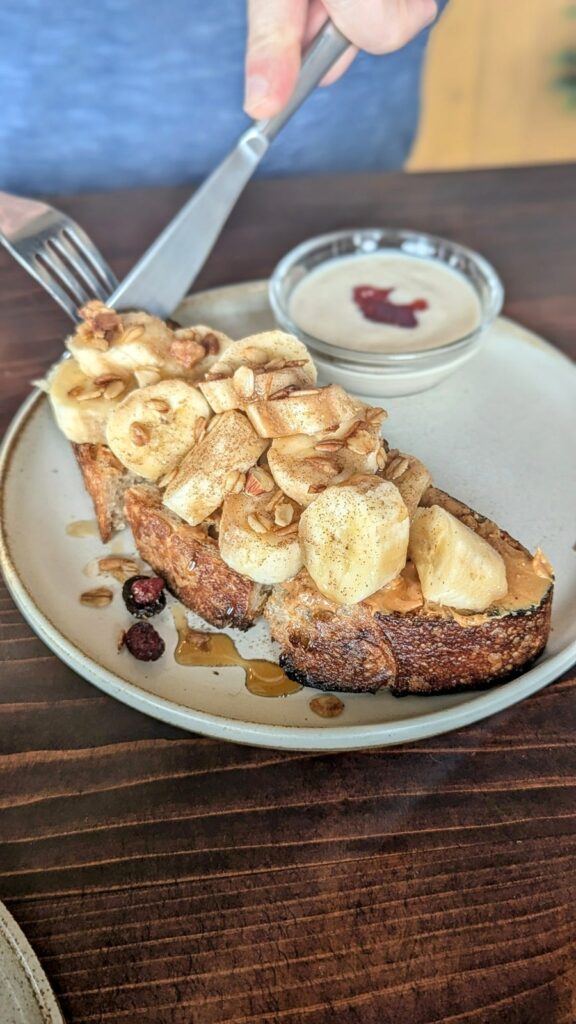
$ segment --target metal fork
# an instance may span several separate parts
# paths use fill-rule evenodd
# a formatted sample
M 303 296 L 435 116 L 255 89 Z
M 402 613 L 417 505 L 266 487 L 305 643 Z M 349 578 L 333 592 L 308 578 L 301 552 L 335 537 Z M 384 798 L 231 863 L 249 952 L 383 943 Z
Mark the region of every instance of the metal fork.
M 0 191 L 0 242 L 23 267 L 37 280 L 74 321 L 79 321 L 78 309 L 91 299 L 96 298 L 105 301 L 118 286 L 118 282 L 110 267 L 87 235 L 75 221 L 45 203 L 17 197 Z

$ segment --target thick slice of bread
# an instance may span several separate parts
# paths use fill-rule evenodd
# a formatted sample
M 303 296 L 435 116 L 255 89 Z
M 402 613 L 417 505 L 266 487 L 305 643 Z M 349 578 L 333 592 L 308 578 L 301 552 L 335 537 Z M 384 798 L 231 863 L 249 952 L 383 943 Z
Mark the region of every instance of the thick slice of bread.
M 81 471 L 86 489 L 92 500 L 101 538 L 104 543 L 108 542 L 114 533 L 125 527 L 124 510 L 124 495 L 127 488 L 137 483 L 139 479 L 123 466 L 105 444 L 71 444 Z
M 385 686 L 395 695 L 444 693 L 488 687 L 507 680 L 529 666 L 542 652 L 549 634 L 553 584 L 544 564 L 493 523 L 436 488 L 429 488 L 422 500 L 422 505 L 441 505 L 489 540 L 505 558 L 510 584 L 509 596 L 483 614 L 461 614 L 423 602 L 416 576 L 407 571 L 401 586 L 383 590 L 355 606 L 339 607 L 322 596 L 304 570 L 295 579 L 275 587 L 264 611 L 274 638 L 283 646 L 280 662 L 287 674 L 303 684 L 335 691 L 374 692 Z
M 125 496 L 125 514 L 141 556 L 160 575 L 165 579 L 170 590 L 189 608 L 213 625 L 218 627 L 229 626 L 247 630 L 261 614 L 270 589 L 254 582 L 236 572 L 225 564 L 220 555 L 217 540 L 210 536 L 208 525 L 190 526 L 162 505 L 160 492 L 156 487 L 143 485 L 129 489 Z

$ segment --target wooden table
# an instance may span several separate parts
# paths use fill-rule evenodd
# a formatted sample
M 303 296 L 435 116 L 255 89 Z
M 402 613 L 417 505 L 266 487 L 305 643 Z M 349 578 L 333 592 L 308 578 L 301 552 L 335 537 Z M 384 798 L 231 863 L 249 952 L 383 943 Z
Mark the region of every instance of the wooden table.
M 363 1024 L 573 1024 L 576 1019 L 575 925 L 576 675 L 574 671 L 517 707 L 470 728 L 412 746 L 334 756 L 284 753 L 233 746 L 180 732 L 116 703 L 67 669 L 34 637 L 3 589 L 0 594 L 0 770 L 0 894 L 24 929 L 48 973 L 70 1024 L 300 1024 L 356 1022 Z M 562 167 L 465 174 L 315 179 L 256 183 L 248 189 L 197 286 L 267 276 L 280 254 L 307 236 L 333 228 L 369 224 L 411 225 L 450 236 L 483 251 L 502 272 L 508 293 L 506 312 L 576 355 L 576 168 Z M 28 383 L 58 355 L 68 322 L 21 270 L 0 257 L 0 396 L 2 429 L 28 390 Z M 58 199 L 58 204 L 82 222 L 121 275 L 179 206 L 186 191 L 160 190 Z

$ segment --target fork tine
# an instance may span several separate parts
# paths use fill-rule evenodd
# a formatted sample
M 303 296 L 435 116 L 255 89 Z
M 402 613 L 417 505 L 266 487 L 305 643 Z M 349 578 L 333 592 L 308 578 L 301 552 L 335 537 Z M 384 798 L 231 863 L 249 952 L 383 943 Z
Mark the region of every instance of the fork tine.
M 41 262 L 48 272 L 56 276 L 59 284 L 63 285 L 71 294 L 78 307 L 84 306 L 91 296 L 84 284 L 74 275 L 55 250 L 45 242 L 35 253 L 34 263 Z
M 91 266 L 77 248 L 72 245 L 66 233 L 62 231 L 59 236 L 55 235 L 49 240 L 50 247 L 58 253 L 70 265 L 76 274 L 80 276 L 91 297 L 99 299 L 104 303 L 110 294 L 109 289 L 93 271 Z
M 78 310 L 78 306 L 65 290 L 61 286 L 53 276 L 40 261 L 34 259 L 33 263 L 23 262 L 22 264 L 45 288 L 54 299 L 75 322 L 79 322 Z
M 94 273 L 101 279 L 107 290 L 106 298 L 118 287 L 118 282 L 113 272 L 94 245 L 90 239 L 79 225 L 72 221 L 68 221 L 62 232 L 69 240 L 79 253 L 83 255 L 90 265 Z

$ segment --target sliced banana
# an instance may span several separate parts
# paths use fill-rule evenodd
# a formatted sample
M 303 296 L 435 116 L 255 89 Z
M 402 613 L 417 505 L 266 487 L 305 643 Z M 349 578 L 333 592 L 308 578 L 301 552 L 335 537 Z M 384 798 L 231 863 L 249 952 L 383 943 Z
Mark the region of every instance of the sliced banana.
M 64 360 L 55 366 L 49 375 L 47 382 L 49 398 L 58 426 L 69 441 L 80 444 L 84 443 L 95 444 L 104 442 L 106 422 L 112 411 L 133 386 L 133 381 L 123 375 L 107 373 L 95 379 L 86 376 L 72 357 Z
M 199 382 L 199 387 L 216 414 L 233 409 L 242 409 L 251 401 L 268 399 L 273 395 L 288 388 L 307 388 L 310 383 L 298 359 L 295 366 L 288 362 L 284 367 L 268 370 L 263 367 L 254 367 L 243 364 L 234 370 L 230 369 L 231 375 L 211 378 Z
M 432 477 L 428 469 L 415 457 L 396 450 L 389 452 L 385 466 L 382 471 L 382 476 L 386 479 L 391 480 L 398 488 L 412 518 L 419 504 L 423 494 L 432 482 Z
M 179 467 L 175 476 L 169 483 L 164 494 L 164 505 L 192 525 L 196 525 L 219 507 L 229 489 L 230 474 L 234 471 L 244 473 L 255 464 L 266 447 L 266 443 L 258 436 L 245 416 L 237 411 L 230 411 L 213 418 L 210 423 L 206 434 L 184 459 Z
M 270 363 L 275 364 L 282 362 L 301 361 L 305 377 L 312 384 L 316 383 L 317 377 L 317 370 L 305 345 L 292 335 L 278 330 L 274 330 L 250 336 L 235 342 L 228 348 L 225 354 L 225 361 L 232 371 L 242 365 L 261 366 L 268 368 Z
M 367 422 L 359 411 L 359 419 L 343 424 L 336 432 L 317 434 L 312 437 L 302 434 L 274 439 L 267 455 L 270 470 L 279 488 L 305 508 L 328 486 L 342 483 L 355 473 L 375 474 L 385 463 L 386 457 L 380 434 L 380 420 L 377 416 Z
M 192 328 L 178 328 L 174 331 L 163 320 L 142 312 L 118 313 L 98 302 L 91 302 L 81 312 L 85 320 L 67 341 L 67 346 L 87 375 L 94 377 L 109 372 L 144 373 L 141 383 L 152 383 L 154 374 L 164 377 L 179 377 L 194 378 L 204 374 L 230 343 L 228 337 L 202 325 Z
M 150 481 L 155 481 L 176 467 L 195 442 L 211 414 L 207 403 L 195 386 L 182 380 L 162 381 L 134 391 L 114 409 L 108 420 L 106 431 L 107 443 L 120 462 L 134 473 Z
M 266 584 L 276 584 L 292 578 L 303 566 L 302 552 L 298 536 L 297 511 L 291 503 L 282 498 L 276 504 L 275 508 L 270 507 L 277 498 L 271 498 L 269 493 L 256 497 L 244 493 L 228 494 L 223 503 L 219 534 L 220 554 L 227 565 L 256 582 Z
M 413 517 L 410 535 L 409 555 L 416 567 L 425 599 L 463 611 L 483 612 L 495 601 L 505 596 L 508 589 L 505 564 L 501 555 L 483 538 L 446 510 L 437 505 L 417 509 Z
M 406 507 L 397 488 L 391 483 L 374 476 L 355 477 L 345 484 L 328 488 L 301 515 L 299 534 L 303 549 L 304 563 L 320 592 L 337 604 L 355 604 L 379 590 L 397 576 L 405 566 L 409 535 L 409 519 Z
M 334 429 L 343 422 L 353 420 L 361 404 L 347 394 L 339 385 L 332 384 L 322 388 L 309 388 L 293 391 L 288 396 L 267 400 L 258 400 L 248 405 L 245 410 L 254 427 L 262 437 L 277 437 L 296 434 L 313 434 Z

